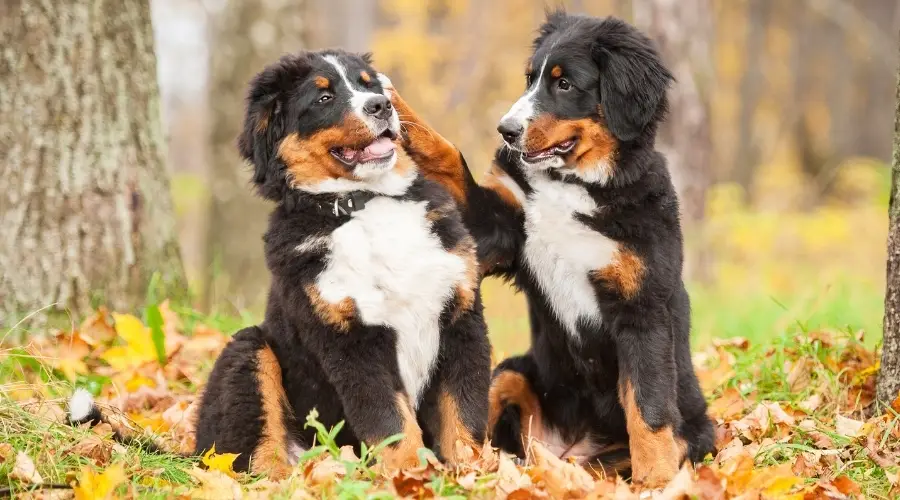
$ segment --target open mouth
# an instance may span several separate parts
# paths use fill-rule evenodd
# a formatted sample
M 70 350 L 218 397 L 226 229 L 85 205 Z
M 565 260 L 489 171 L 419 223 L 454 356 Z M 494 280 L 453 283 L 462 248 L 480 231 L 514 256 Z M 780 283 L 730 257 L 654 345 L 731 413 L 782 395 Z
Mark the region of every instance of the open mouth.
M 577 141 L 576 138 L 572 138 L 549 147 L 538 151 L 530 152 L 523 152 L 522 155 L 523 160 L 529 163 L 536 163 L 552 157 L 566 155 L 572 151 Z
M 342 163 L 349 167 L 354 167 L 359 164 L 364 163 L 374 163 L 385 162 L 391 159 L 395 153 L 395 145 L 393 141 L 397 138 L 397 133 L 387 128 L 369 144 L 356 147 L 338 147 L 330 149 L 330 153 Z

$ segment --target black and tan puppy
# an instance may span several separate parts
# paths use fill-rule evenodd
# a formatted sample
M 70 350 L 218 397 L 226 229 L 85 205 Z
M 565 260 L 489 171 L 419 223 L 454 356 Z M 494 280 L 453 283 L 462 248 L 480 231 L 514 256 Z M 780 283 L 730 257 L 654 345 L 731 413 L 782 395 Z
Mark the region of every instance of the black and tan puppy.
M 273 277 L 264 324 L 239 331 L 217 360 L 202 399 L 197 428 L 197 454 L 214 446 L 217 452 L 240 453 L 234 467 L 281 476 L 313 442 L 314 429 L 304 429 L 305 416 L 315 408 L 326 427 L 347 421 L 337 440 L 339 445 L 375 444 L 400 432 L 405 438 L 382 454 L 389 467 L 417 465 L 417 448 L 428 446 L 449 462 L 457 460 L 457 442 L 471 447 L 483 441 L 488 411 L 490 352 L 482 310 L 475 246 L 449 194 L 438 184 L 420 177 L 416 165 L 397 145 L 401 124 L 367 58 L 338 51 L 292 54 L 264 69 L 251 83 L 240 153 L 255 167 L 254 181 L 261 195 L 277 203 L 264 238 L 267 263 Z
M 523 436 L 532 435 L 563 457 L 578 457 L 585 462 L 601 462 L 621 470 L 631 466 L 633 480 L 655 487 L 670 480 L 685 459 L 700 461 L 713 447 L 713 431 L 689 354 L 690 305 L 682 279 L 683 245 L 676 198 L 664 157 L 653 148 L 658 125 L 666 113 L 666 91 L 672 79 L 649 39 L 624 22 L 614 18 L 599 19 L 554 12 L 542 26 L 526 69 L 526 91 L 502 120 L 498 129 L 505 141 L 483 185 L 475 184 L 457 150 L 423 123 L 397 95 L 393 98 L 403 120 L 414 122 L 405 149 L 425 167 L 426 176 L 446 184 L 464 211 L 464 218 L 477 243 L 480 266 L 484 274 L 505 276 L 527 295 L 532 329 L 532 347 L 525 355 L 504 360 L 495 371 L 490 394 L 490 430 L 494 444 L 522 454 Z

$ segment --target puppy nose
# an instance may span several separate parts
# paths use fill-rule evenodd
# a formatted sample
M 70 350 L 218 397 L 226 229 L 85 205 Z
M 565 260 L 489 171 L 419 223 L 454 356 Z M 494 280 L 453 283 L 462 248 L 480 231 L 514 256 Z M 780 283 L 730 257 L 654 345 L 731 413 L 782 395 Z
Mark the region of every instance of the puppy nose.
M 516 142 L 522 134 L 524 130 L 522 124 L 517 120 L 511 119 L 507 119 L 501 121 L 497 129 L 503 138 L 507 143 L 512 144 Z
M 363 107 L 363 111 L 368 115 L 380 119 L 386 119 L 390 117 L 392 106 L 390 100 L 384 96 L 375 96 L 366 101 Z

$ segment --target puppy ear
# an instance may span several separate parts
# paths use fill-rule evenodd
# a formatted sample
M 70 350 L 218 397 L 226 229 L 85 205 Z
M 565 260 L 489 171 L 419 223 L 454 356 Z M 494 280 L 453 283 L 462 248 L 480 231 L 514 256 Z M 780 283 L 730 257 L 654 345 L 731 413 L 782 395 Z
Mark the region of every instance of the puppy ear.
M 662 118 L 666 110 L 666 91 L 674 79 L 668 69 L 664 66 L 658 53 L 648 38 L 623 22 L 615 20 L 614 30 L 605 31 L 592 47 L 592 55 L 600 70 L 600 86 L 602 111 L 608 128 L 621 142 L 637 139 L 649 124 Z
M 367 52 L 359 54 L 359 57 L 368 65 L 372 65 L 374 60 L 373 53 L 371 52 Z
M 277 140 L 283 133 L 281 105 L 277 95 L 254 96 L 252 92 L 248 99 L 243 130 L 239 136 L 237 143 L 239 152 L 242 158 L 253 165 L 254 170 L 252 180 L 260 190 L 261 194 L 268 197 L 264 192 L 264 187 L 276 173 L 277 167 L 274 156 Z
M 261 195 L 266 198 L 278 201 L 286 188 L 284 168 L 277 158 L 277 148 L 280 141 L 286 134 L 286 100 L 290 92 L 309 72 L 308 54 L 303 52 L 298 54 L 283 56 L 279 61 L 267 67 L 250 82 L 243 130 L 239 136 L 237 143 L 239 152 L 244 160 L 250 162 L 254 168 L 253 181 Z

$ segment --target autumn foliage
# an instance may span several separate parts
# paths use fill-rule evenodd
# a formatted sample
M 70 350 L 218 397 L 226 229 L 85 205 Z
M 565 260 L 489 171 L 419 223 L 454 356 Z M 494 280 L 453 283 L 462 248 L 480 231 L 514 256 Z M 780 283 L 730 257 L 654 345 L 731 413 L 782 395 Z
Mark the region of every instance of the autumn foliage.
M 158 456 L 115 442 L 109 425 L 74 429 L 65 424 L 65 398 L 76 384 L 97 394 L 106 412 L 128 422 L 138 432 L 154 436 L 172 450 L 191 453 L 198 396 L 217 353 L 230 340 L 227 334 L 189 317 L 187 323 L 165 303 L 148 310 L 145 319 L 101 310 L 72 329 L 34 341 L 26 347 L 4 349 L 0 369 L 4 383 L 0 403 L 0 476 L 15 494 L 40 498 L 56 495 L 79 498 L 143 497 L 228 498 L 280 496 L 286 498 L 450 497 L 523 498 L 888 498 L 900 493 L 897 462 L 900 455 L 900 401 L 874 417 L 874 378 L 877 372 L 876 354 L 864 345 L 861 335 L 810 332 L 781 338 L 768 347 L 757 347 L 740 338 L 716 341 L 695 354 L 695 364 L 717 426 L 716 453 L 695 469 L 685 467 L 663 491 L 641 492 L 624 479 L 558 459 L 537 441 L 530 442 L 526 461 L 499 453 L 487 443 L 456 468 L 444 467 L 428 450 L 420 450 L 421 466 L 397 473 L 384 473 L 377 460 L 379 447 L 363 450 L 362 460 L 351 449 L 334 446 L 335 429 L 326 429 L 311 414 L 306 422 L 318 430 L 319 442 L 302 459 L 290 478 L 277 482 L 232 471 L 235 455 L 210 452 L 202 457 Z

